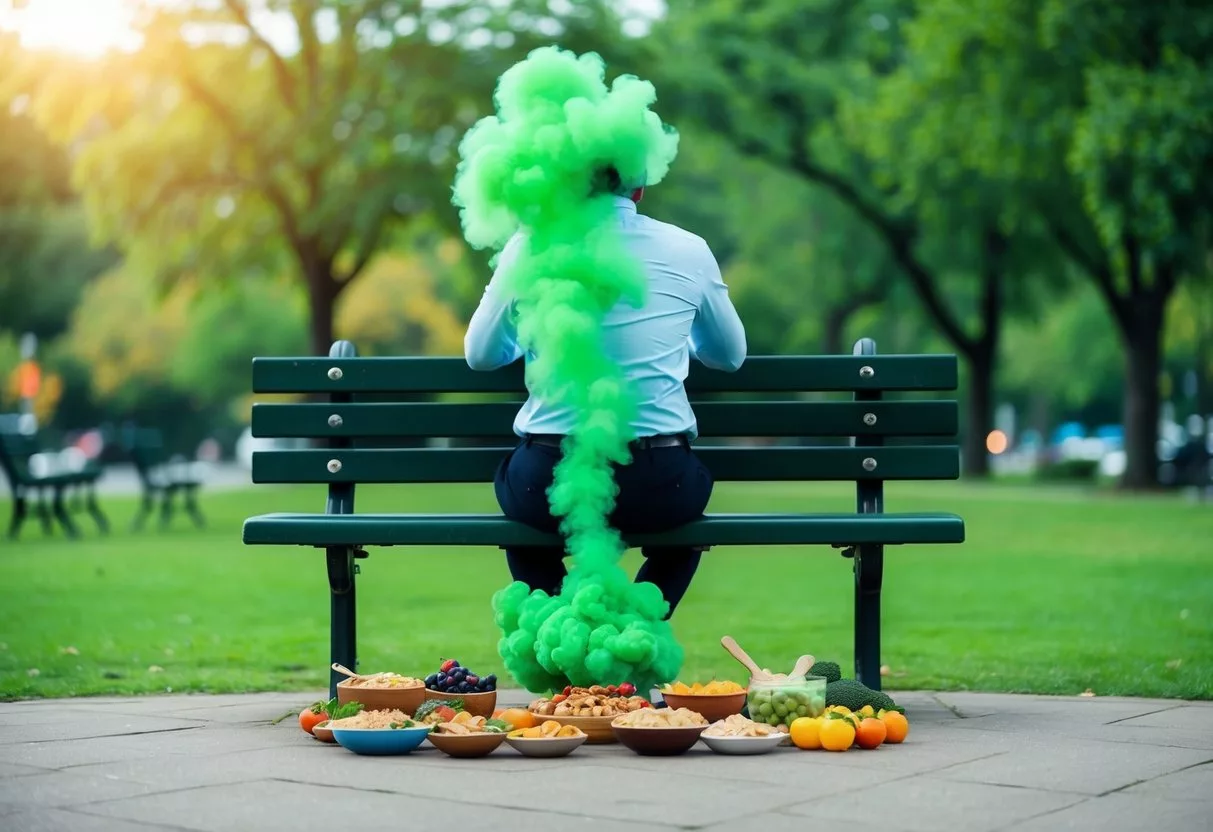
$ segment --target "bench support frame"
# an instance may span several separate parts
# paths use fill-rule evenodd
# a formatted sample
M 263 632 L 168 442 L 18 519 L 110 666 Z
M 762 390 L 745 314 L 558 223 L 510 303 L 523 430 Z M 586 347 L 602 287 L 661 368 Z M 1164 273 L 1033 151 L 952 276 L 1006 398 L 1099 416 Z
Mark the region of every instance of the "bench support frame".
M 356 558 L 367 556 L 366 552 L 350 546 L 346 547 L 330 547 L 326 549 L 327 568 L 330 591 L 331 622 L 330 633 L 330 663 L 339 663 L 353 671 L 358 672 L 357 644 L 356 576 L 358 572 Z M 351 483 L 333 483 L 329 485 L 325 513 L 331 515 L 354 514 L 355 485 Z M 357 350 L 349 341 L 338 341 L 331 346 L 329 355 L 333 358 L 357 358 Z M 330 667 L 329 698 L 337 697 L 336 684 L 346 677 Z M 352 448 L 352 440 L 345 438 L 328 439 L 329 448 Z M 335 393 L 330 396 L 331 403 L 347 403 L 352 401 L 353 395 L 346 393 Z
M 880 662 L 881 620 L 880 598 L 883 574 L 884 547 L 880 545 L 866 545 L 845 550 L 852 556 L 855 580 L 854 611 L 854 667 L 856 679 L 873 690 L 881 690 Z M 859 480 L 856 485 L 857 514 L 879 514 L 884 512 L 884 484 L 882 480 Z M 857 342 L 853 350 L 854 355 L 876 355 L 876 343 L 871 339 L 865 338 Z M 853 441 L 856 447 L 882 446 L 884 439 L 878 436 L 856 436 Z M 880 401 L 883 393 L 876 391 L 856 391 L 855 401 Z

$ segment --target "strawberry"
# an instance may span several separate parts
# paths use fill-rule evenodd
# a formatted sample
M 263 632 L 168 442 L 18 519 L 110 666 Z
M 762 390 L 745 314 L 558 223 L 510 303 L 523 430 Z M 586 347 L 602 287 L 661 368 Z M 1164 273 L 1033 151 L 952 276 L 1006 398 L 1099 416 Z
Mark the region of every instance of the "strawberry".
M 631 682 L 624 682 L 618 686 L 618 693 L 623 696 L 633 696 L 636 692 L 636 688 Z
M 449 659 L 442 662 L 440 666 L 440 672 L 447 673 L 458 666 L 458 661 L 451 659 Z

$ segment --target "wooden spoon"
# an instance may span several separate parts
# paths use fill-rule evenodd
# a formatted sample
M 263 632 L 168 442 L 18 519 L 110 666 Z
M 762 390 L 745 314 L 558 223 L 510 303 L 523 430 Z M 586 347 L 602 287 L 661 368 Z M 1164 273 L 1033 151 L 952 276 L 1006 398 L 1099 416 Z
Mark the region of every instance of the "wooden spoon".
M 802 677 L 809 671 L 815 662 L 815 658 L 811 655 L 802 655 L 797 661 L 790 675 L 792 677 Z
M 752 679 L 761 680 L 768 680 L 772 678 L 771 674 L 758 667 L 756 663 L 738 644 L 731 636 L 724 636 L 721 640 L 722 646 L 740 663 L 749 670 Z
M 364 678 L 359 674 L 355 673 L 339 663 L 333 663 L 331 666 L 332 669 L 347 676 L 352 679 Z

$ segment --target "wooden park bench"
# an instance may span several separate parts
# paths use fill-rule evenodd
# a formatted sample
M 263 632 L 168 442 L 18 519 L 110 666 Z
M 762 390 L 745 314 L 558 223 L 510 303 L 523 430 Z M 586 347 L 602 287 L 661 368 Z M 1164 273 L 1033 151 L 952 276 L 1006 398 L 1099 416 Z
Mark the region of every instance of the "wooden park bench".
M 167 527 L 171 521 L 174 509 L 174 499 L 180 494 L 184 509 L 198 529 L 205 527 L 205 519 L 197 503 L 197 492 L 203 483 L 195 465 L 188 462 L 170 459 L 166 453 L 161 432 L 153 428 L 134 427 L 123 430 L 123 443 L 134 465 L 141 487 L 140 506 L 132 522 L 132 530 L 139 531 L 154 510 L 159 499 L 159 521 L 162 528 Z
M 58 521 L 67 537 L 79 537 L 79 531 L 71 517 L 68 508 L 69 499 L 86 509 L 102 533 L 108 532 L 109 524 L 96 499 L 96 484 L 102 473 L 101 466 L 88 462 L 78 465 L 63 465 L 54 463 L 60 456 L 60 452 L 48 451 L 41 446 L 37 437 L 0 426 L 0 469 L 5 475 L 12 498 L 12 511 L 7 533 L 9 538 L 16 540 L 31 510 L 39 516 L 44 534 L 53 534 L 54 521 Z
M 954 437 L 958 427 L 955 400 L 883 400 L 886 393 L 954 390 L 957 385 L 957 359 L 950 355 L 876 355 L 873 341 L 859 341 L 852 356 L 751 357 L 737 373 L 714 372 L 694 363 L 687 382 L 703 439 L 734 437 L 746 444 L 696 447 L 717 481 L 855 481 L 855 513 L 713 514 L 668 533 L 629 536 L 628 545 L 831 545 L 853 560 L 855 579 L 854 649 L 856 678 L 880 689 L 880 597 L 886 545 L 962 543 L 964 521 L 954 514 L 884 513 L 884 482 L 891 480 L 941 480 L 959 477 L 959 452 L 955 444 L 891 444 L 896 437 Z M 319 439 L 320 448 L 254 451 L 251 471 L 254 483 L 324 483 L 329 488 L 325 511 L 310 514 L 280 513 L 250 517 L 242 526 L 245 544 L 310 546 L 325 549 L 331 596 L 331 660 L 356 669 L 355 564 L 369 546 L 560 545 L 559 539 L 493 514 L 403 514 L 355 514 L 355 484 L 490 482 L 505 450 L 516 442 L 510 426 L 525 392 L 521 362 L 492 373 L 472 372 L 461 358 L 359 358 L 350 342 L 338 341 L 327 358 L 254 358 L 253 391 L 265 394 L 325 394 L 327 402 L 257 403 L 252 410 L 253 436 Z M 496 447 L 391 447 L 420 439 L 498 439 Z M 417 402 L 420 394 L 513 394 L 514 401 Z M 816 446 L 776 445 L 770 441 L 803 437 L 851 437 L 851 445 Z M 853 392 L 853 401 L 812 401 L 787 395 L 829 391 Z M 721 399 L 720 394 L 748 394 L 750 398 Z M 340 677 L 332 673 L 329 693 Z

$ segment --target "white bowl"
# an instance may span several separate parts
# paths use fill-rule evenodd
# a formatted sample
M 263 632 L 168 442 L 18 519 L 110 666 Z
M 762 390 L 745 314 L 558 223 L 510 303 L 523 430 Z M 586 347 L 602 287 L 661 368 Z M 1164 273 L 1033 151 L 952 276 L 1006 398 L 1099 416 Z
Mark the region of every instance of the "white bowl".
M 776 733 L 768 736 L 750 737 L 729 736 L 725 737 L 702 734 L 699 739 L 714 752 L 729 755 L 754 755 L 768 753 L 779 747 L 788 736 L 781 733 Z
M 566 756 L 588 740 L 588 736 L 583 734 L 579 736 L 552 738 L 535 738 L 507 737 L 506 742 L 523 756 L 537 758 L 554 758 Z

